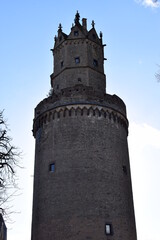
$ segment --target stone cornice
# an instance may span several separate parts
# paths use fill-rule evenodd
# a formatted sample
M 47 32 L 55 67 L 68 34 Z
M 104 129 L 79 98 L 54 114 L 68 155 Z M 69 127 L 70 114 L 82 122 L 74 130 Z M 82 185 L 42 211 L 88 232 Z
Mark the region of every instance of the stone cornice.
M 126 108 L 124 102 L 116 95 L 112 95 L 104 93 L 102 93 L 97 90 L 96 91 L 90 86 L 86 86 L 82 84 L 78 84 L 73 87 L 68 87 L 63 89 L 58 93 L 57 94 L 53 93 L 50 97 L 46 98 L 40 102 L 37 106 L 35 110 L 35 117 L 38 117 L 36 116 L 43 113 L 43 112 L 56 107 L 61 106 L 73 104 L 90 104 L 97 105 L 105 107 L 108 107 L 115 110 L 119 112 L 126 117 Z
M 60 75 L 62 73 L 66 70 L 77 69 L 83 69 L 81 68 L 86 69 L 90 69 L 103 75 L 104 77 L 105 75 L 105 74 L 97 69 L 95 69 L 95 68 L 88 65 L 86 66 L 79 66 L 65 67 L 57 74 L 55 76 L 53 72 L 50 76 L 52 80 L 53 79 Z
M 60 119 L 60 118 L 69 117 L 86 117 L 103 118 L 107 121 L 111 123 L 114 123 L 117 127 L 119 123 L 121 125 L 125 128 L 128 136 L 128 121 L 126 117 L 119 112 L 114 109 L 98 105 L 86 104 L 71 104 L 69 105 L 56 107 L 52 109 L 48 110 L 45 111 L 34 119 L 33 130 L 33 134 L 35 138 L 36 134 L 36 133 L 38 129 L 43 127 L 43 126 L 51 121 L 56 121 Z
M 98 47 L 102 48 L 105 46 L 101 44 L 96 42 L 97 41 L 92 40 L 88 38 L 83 37 L 85 38 L 80 37 L 82 38 L 78 38 L 74 39 L 76 38 L 65 39 L 54 47 L 53 52 L 54 53 L 64 47 L 64 45 L 79 44 L 85 44 L 83 43 L 89 44 L 96 47 L 98 46 Z

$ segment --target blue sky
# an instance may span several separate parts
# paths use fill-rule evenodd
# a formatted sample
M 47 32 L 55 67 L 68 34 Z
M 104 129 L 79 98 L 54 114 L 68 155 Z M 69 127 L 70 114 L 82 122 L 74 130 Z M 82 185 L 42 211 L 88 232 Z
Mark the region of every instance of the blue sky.
M 32 205 L 32 188 L 34 160 L 34 140 L 31 132 L 35 106 L 46 96 L 50 88 L 50 75 L 53 70 L 53 60 L 50 50 L 53 46 L 54 41 L 54 37 L 57 32 L 59 23 L 62 23 L 63 31 L 68 34 L 72 25 L 76 11 L 79 10 L 81 18 L 86 17 L 88 22 L 88 29 L 90 29 L 92 20 L 95 20 L 97 33 L 103 31 L 103 41 L 108 45 L 105 49 L 105 56 L 108 60 L 105 63 L 105 71 L 107 78 L 107 93 L 116 94 L 124 100 L 127 106 L 128 119 L 130 123 L 129 134 L 129 146 L 136 219 L 137 225 L 138 240 L 159 240 L 160 236 L 160 210 L 159 206 L 160 198 L 160 193 L 159 189 L 160 177 L 159 173 L 160 165 L 160 112 L 159 108 L 160 98 L 160 86 L 155 77 L 155 73 L 159 70 L 157 64 L 160 64 L 160 50 L 159 46 L 160 38 L 160 6 L 159 1 L 153 2 L 150 0 L 129 0 L 115 1 L 103 0 L 99 1 L 83 0 L 79 1 L 67 0 L 56 1 L 46 0 L 32 0 L 22 1 L 0 0 L 0 87 L 1 91 L 0 100 L 0 109 L 5 109 L 5 116 L 8 120 L 9 128 L 11 129 L 10 134 L 13 138 L 13 142 L 24 152 L 21 161 L 24 168 L 17 171 L 19 179 L 20 195 L 15 198 L 11 203 L 16 214 L 12 214 L 12 223 L 7 222 L 8 230 L 8 240 L 30 240 L 30 234 L 31 217 Z

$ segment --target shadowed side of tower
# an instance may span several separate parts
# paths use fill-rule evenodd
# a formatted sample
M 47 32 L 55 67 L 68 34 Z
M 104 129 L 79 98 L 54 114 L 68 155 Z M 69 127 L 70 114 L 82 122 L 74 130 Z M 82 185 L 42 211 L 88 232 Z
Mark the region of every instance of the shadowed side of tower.
M 94 27 L 94 21 L 90 31 L 87 30 L 87 23 L 86 19 L 82 19 L 82 25 L 79 21 L 79 13 L 77 12 L 74 24 L 69 35 L 63 33 L 61 24 L 59 27 L 58 34 L 55 38 L 55 43 L 53 51 L 54 59 L 54 72 L 51 76 L 51 84 L 53 88 L 53 94 L 39 103 L 35 110 L 35 115 L 33 127 L 33 133 L 36 140 L 35 159 L 34 189 L 33 204 L 32 229 L 32 240 L 81 240 L 85 239 L 100 240 L 110 239 L 117 240 L 121 239 L 126 240 L 136 240 L 136 233 L 132 191 L 127 140 L 128 132 L 128 123 L 125 105 L 121 99 L 115 95 L 110 95 L 105 93 L 106 80 L 103 67 L 104 59 L 102 37 L 102 33 L 98 36 Z

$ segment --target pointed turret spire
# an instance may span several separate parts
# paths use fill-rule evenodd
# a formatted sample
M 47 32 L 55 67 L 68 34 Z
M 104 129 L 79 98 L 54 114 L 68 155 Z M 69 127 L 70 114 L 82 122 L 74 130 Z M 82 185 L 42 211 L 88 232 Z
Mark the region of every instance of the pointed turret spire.
M 54 39 L 56 43 L 57 38 L 56 34 L 54 38 Z
M 62 31 L 62 24 L 60 23 L 58 27 L 58 30 Z
M 76 15 L 75 16 L 75 24 L 79 24 L 80 16 L 79 12 L 77 11 Z
M 95 25 L 95 24 L 94 20 L 92 20 L 92 25 L 91 23 L 92 27 L 93 29 Z

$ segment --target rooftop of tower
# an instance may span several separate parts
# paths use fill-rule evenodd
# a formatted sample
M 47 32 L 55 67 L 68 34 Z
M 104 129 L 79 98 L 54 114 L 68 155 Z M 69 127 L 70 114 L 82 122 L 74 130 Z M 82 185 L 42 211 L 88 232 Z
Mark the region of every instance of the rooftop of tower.
M 63 41 L 67 40 L 76 39 L 81 39 L 86 38 L 97 43 L 97 44 L 102 45 L 102 32 L 100 32 L 99 37 L 95 29 L 95 23 L 93 19 L 91 25 L 92 27 L 88 32 L 87 27 L 87 20 L 86 18 L 82 18 L 82 23 L 80 23 L 80 15 L 78 11 L 77 12 L 75 16 L 74 22 L 72 25 L 71 31 L 68 35 L 62 31 L 62 25 L 60 22 L 58 29 L 58 33 L 57 37 L 55 34 L 55 39 L 54 37 L 55 43 L 54 48 L 60 45 Z

